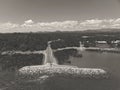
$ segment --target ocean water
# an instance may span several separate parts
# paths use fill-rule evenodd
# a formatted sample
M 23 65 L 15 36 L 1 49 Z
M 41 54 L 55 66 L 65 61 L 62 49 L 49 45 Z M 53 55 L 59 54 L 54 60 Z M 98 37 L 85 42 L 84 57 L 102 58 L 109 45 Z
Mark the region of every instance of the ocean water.
M 103 82 L 97 86 L 101 88 L 96 89 L 99 90 L 120 90 L 120 54 L 118 53 L 110 53 L 104 52 L 102 53 L 98 52 L 84 51 L 82 52 L 83 56 L 82 58 L 76 58 L 72 57 L 70 58 L 71 64 L 77 66 L 81 68 L 101 68 L 107 71 L 108 71 L 109 75 L 110 73 L 110 78 L 107 80 L 103 80 Z M 99 81 L 98 79 L 97 83 L 92 82 L 92 84 L 90 87 L 92 87 L 93 84 L 93 88 L 94 87 L 94 83 L 96 88 L 96 84 L 100 82 Z M 94 89 L 89 89 L 91 88 L 87 89 L 88 90 L 96 90 Z M 105 85 L 102 85 L 103 84 Z

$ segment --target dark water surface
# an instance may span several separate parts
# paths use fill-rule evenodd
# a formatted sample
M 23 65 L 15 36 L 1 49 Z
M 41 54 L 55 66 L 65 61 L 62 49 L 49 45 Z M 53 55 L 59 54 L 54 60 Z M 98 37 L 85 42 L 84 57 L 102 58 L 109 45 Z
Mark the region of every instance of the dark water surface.
M 99 90 L 120 90 L 120 54 L 115 53 L 111 53 L 103 52 L 104 53 L 96 52 L 84 51 L 82 52 L 83 56 L 82 58 L 75 58 L 71 57 L 70 60 L 71 60 L 71 64 L 77 66 L 81 68 L 100 68 L 104 69 L 109 72 L 110 76 L 110 79 L 107 81 L 102 82 L 102 84 L 100 85 L 97 85 L 102 88 L 100 89 L 100 88 L 96 90 Z M 99 79 L 97 83 L 92 82 L 94 83 L 91 84 L 95 85 L 94 84 L 96 85 L 99 81 Z M 95 90 L 93 89 L 89 89 L 91 88 L 87 89 L 88 90 Z M 102 85 L 103 84 L 105 85 L 107 86 L 102 86 Z

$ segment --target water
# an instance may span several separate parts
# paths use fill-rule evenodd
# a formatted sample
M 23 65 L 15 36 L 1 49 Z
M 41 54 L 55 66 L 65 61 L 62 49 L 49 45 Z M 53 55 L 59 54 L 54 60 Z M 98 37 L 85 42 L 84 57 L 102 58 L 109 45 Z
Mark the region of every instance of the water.
M 85 67 L 90 68 L 100 68 L 104 69 L 108 71 L 110 75 L 110 79 L 105 83 L 105 82 L 103 83 L 107 85 L 106 88 L 110 87 L 109 89 L 114 90 L 120 90 L 120 69 L 119 71 L 120 67 L 120 54 L 114 53 L 109 53 L 103 52 L 105 53 L 96 52 L 84 51 L 82 52 L 83 56 L 82 58 L 76 58 L 72 57 L 70 58 L 71 64 L 77 66 L 81 68 L 82 67 L 83 69 L 83 67 L 87 68 Z M 104 86 L 103 89 L 100 90 L 108 90 L 108 89 L 104 89 Z M 103 87 L 100 85 L 99 85 L 99 86 Z M 90 88 L 89 90 L 91 90 Z

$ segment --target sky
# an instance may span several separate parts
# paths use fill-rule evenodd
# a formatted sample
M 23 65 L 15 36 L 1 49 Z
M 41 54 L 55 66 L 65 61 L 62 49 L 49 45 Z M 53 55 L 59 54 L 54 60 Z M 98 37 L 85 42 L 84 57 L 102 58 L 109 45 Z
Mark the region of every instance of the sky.
M 92 29 L 111 28 L 120 28 L 120 0 L 0 0 L 0 32 L 28 32 L 47 31 L 54 31 L 58 30 L 65 31 L 81 30 Z

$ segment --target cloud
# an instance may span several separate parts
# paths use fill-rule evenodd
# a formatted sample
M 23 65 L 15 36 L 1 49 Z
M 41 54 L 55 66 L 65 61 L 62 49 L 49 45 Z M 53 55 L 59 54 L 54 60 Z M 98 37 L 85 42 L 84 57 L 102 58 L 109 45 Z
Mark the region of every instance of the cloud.
M 86 20 L 80 23 L 80 26 L 84 28 L 85 29 L 97 29 L 110 28 L 117 28 L 115 29 L 120 28 L 120 18 L 116 19 L 107 19 L 109 20 L 105 19 L 101 20 L 98 19 Z
M 24 23 L 20 26 L 23 27 L 32 27 L 34 23 L 34 20 L 33 22 L 30 18 L 30 20 L 24 21 Z
M 31 19 L 26 21 L 25 20 L 24 24 L 33 24 L 34 23 Z
M 95 19 L 80 21 L 74 21 L 70 20 L 66 21 L 63 21 L 59 22 L 61 21 L 47 22 L 40 22 L 36 23 L 30 19 L 31 20 L 24 21 L 24 23 L 22 24 L 15 24 L 10 22 L 4 23 L 0 23 L 0 32 L 4 32 L 2 33 L 8 32 L 12 32 L 10 33 L 15 32 L 34 32 L 43 31 L 41 32 L 48 31 L 58 31 L 56 30 L 63 31 L 72 31 L 76 30 L 77 31 L 88 30 L 92 29 L 93 30 L 97 29 L 110 28 L 120 29 L 120 18 L 116 19 L 105 19 L 101 20 L 99 19 Z
M 77 27 L 78 21 L 67 21 L 59 22 L 55 21 L 57 22 L 44 23 L 46 22 L 41 23 L 37 23 L 36 26 L 42 28 L 43 29 L 47 29 L 60 30 L 73 29 L 75 28 L 76 25 Z
M 12 22 L 9 22 L 5 23 L 0 23 L 0 33 L 13 32 L 15 32 L 15 28 L 19 26 L 18 24 L 10 23 Z
M 18 24 L 14 24 L 9 22 L 5 23 L 0 23 L 0 29 L 7 29 L 14 28 L 18 26 Z

